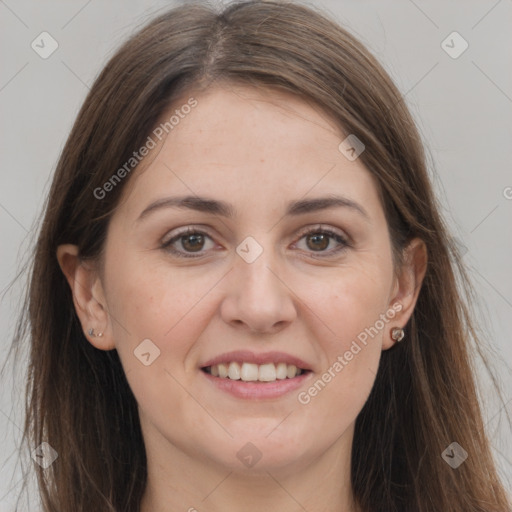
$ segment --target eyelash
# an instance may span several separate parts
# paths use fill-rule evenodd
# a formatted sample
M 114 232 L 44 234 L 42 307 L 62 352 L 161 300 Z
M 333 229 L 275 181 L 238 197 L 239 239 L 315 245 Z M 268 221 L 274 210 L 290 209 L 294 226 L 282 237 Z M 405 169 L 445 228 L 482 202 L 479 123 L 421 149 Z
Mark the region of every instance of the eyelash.
M 329 251 L 311 251 L 316 257 L 325 258 L 333 256 L 350 247 L 349 242 L 342 236 L 338 233 L 326 228 L 320 226 L 301 233 L 299 240 L 311 234 L 321 234 L 329 236 L 341 245 L 337 248 Z M 166 242 L 161 245 L 161 249 L 171 253 L 176 256 L 182 258 L 200 258 L 203 254 L 202 252 L 196 253 L 184 253 L 172 247 L 175 242 L 188 235 L 203 235 L 211 239 L 211 237 L 205 232 L 191 227 L 190 226 Z M 327 253 L 327 255 L 319 255 L 323 253 Z

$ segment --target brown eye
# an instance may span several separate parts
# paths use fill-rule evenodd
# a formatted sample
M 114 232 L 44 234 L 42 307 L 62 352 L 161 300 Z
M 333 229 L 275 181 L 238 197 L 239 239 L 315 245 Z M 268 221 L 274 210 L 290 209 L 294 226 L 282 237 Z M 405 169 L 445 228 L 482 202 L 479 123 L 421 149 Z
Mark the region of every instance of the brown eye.
M 184 235 L 180 237 L 182 247 L 187 251 L 195 252 L 196 251 L 201 250 L 204 244 L 204 235 L 198 233 L 192 234 Z
M 306 237 L 308 247 L 314 250 L 319 250 L 324 251 L 329 245 L 330 237 L 322 233 L 315 233 Z
M 188 228 L 160 245 L 162 249 L 178 257 L 191 257 L 189 258 L 199 257 L 206 254 L 208 248 L 212 248 L 214 245 L 213 241 L 210 236 L 203 232 L 192 228 Z M 210 240 L 210 247 L 205 247 Z
M 350 246 L 349 242 L 340 234 L 334 231 L 327 229 L 318 227 L 303 233 L 297 244 L 300 245 L 300 243 L 304 238 L 306 249 L 299 247 L 307 252 L 314 253 L 314 257 L 327 257 L 332 256 L 342 251 Z M 334 246 L 329 249 L 330 245 Z

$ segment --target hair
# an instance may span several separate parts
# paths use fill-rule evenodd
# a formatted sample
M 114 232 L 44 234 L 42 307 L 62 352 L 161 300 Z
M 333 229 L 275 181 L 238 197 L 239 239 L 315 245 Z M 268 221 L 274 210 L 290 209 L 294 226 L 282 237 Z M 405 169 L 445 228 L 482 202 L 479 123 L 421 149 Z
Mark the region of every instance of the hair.
M 147 463 L 136 403 L 116 350 L 101 351 L 87 341 L 74 308 L 71 290 L 59 266 L 55 252 L 61 243 L 77 244 L 81 259 L 100 260 L 110 219 L 129 177 L 119 183 L 100 200 L 93 194 L 141 147 L 167 108 L 187 91 L 234 83 L 264 89 L 275 88 L 298 96 L 328 113 L 346 134 L 355 134 L 366 146 L 359 158 L 375 180 L 385 213 L 397 269 L 401 264 L 400 254 L 414 236 L 424 240 L 429 255 L 425 277 L 413 314 L 406 326 L 407 340 L 383 352 L 375 384 L 356 422 L 351 458 L 351 483 L 357 503 L 362 511 L 417 512 L 448 510 L 455 512 L 502 512 L 510 507 L 509 499 L 498 476 L 484 429 L 470 348 L 482 351 L 465 291 L 470 285 L 456 249 L 440 215 L 429 178 L 423 143 L 403 97 L 376 58 L 350 33 L 316 9 L 295 3 L 274 1 L 249 1 L 229 4 L 221 12 L 202 4 L 191 4 L 170 9 L 149 22 L 118 49 L 96 79 L 76 119 L 56 167 L 31 265 L 25 310 L 20 316 L 13 347 L 30 338 L 24 440 L 34 447 L 46 441 L 59 453 L 58 461 L 44 470 L 34 464 L 44 512 L 138 511 L 147 481 Z M 454 471 L 440 455 L 455 440 L 470 454 L 464 463 Z

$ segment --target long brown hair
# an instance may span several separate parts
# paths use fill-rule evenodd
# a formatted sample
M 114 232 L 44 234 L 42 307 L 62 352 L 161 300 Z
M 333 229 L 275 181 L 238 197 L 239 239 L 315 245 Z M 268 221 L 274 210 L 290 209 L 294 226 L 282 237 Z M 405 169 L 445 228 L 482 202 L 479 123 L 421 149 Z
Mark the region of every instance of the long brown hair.
M 27 297 L 27 313 L 21 316 L 15 342 L 19 345 L 26 331 L 30 340 L 25 435 L 32 448 L 46 440 L 59 454 L 57 461 L 45 470 L 35 465 L 44 512 L 138 511 L 147 479 L 146 458 L 136 404 L 116 351 L 97 351 L 85 338 L 73 306 L 71 292 L 57 262 L 56 249 L 61 243 L 77 244 L 82 258 L 101 258 L 109 219 L 130 176 L 124 179 L 100 200 L 94 195 L 145 141 L 166 108 L 188 88 L 209 87 L 215 81 L 277 88 L 300 96 L 328 112 L 346 134 L 356 134 L 366 147 L 360 158 L 376 180 L 389 226 L 397 266 L 401 252 L 412 237 L 420 237 L 426 244 L 429 260 L 423 286 L 414 312 L 406 328 L 408 340 L 383 353 L 375 385 L 356 422 L 352 456 L 352 486 L 361 511 L 410 512 L 444 511 L 459 512 L 504 512 L 510 504 L 496 472 L 480 411 L 470 347 L 480 347 L 463 294 L 468 279 L 440 215 L 428 176 L 426 160 L 419 133 L 401 95 L 383 68 L 361 43 L 341 27 L 312 8 L 288 2 L 250 1 L 228 5 L 221 13 L 199 3 L 175 8 L 154 19 L 121 47 L 96 79 L 79 113 L 57 165 L 35 251 Z M 454 440 L 470 454 L 464 463 L 454 471 L 440 455 Z

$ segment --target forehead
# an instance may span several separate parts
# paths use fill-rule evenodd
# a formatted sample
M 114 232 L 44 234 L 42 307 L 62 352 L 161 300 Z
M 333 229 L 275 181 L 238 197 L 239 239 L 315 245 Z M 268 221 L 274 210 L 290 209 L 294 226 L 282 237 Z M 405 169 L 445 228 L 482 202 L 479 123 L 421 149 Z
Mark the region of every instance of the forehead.
M 272 209 L 282 204 L 285 197 L 294 200 L 307 195 L 315 196 L 338 193 L 355 198 L 366 203 L 379 202 L 375 182 L 360 160 L 349 161 L 339 150 L 339 146 L 346 136 L 333 120 L 321 109 L 296 96 L 275 90 L 264 90 L 238 86 L 217 88 L 182 96 L 162 116 L 158 125 L 168 132 L 137 168 L 126 188 L 123 208 L 128 208 L 134 216 L 149 199 L 154 200 L 166 194 L 178 194 L 227 197 L 245 209 L 252 205 Z M 192 99 L 197 103 L 193 108 L 181 108 Z M 172 116 L 172 129 L 169 122 Z

